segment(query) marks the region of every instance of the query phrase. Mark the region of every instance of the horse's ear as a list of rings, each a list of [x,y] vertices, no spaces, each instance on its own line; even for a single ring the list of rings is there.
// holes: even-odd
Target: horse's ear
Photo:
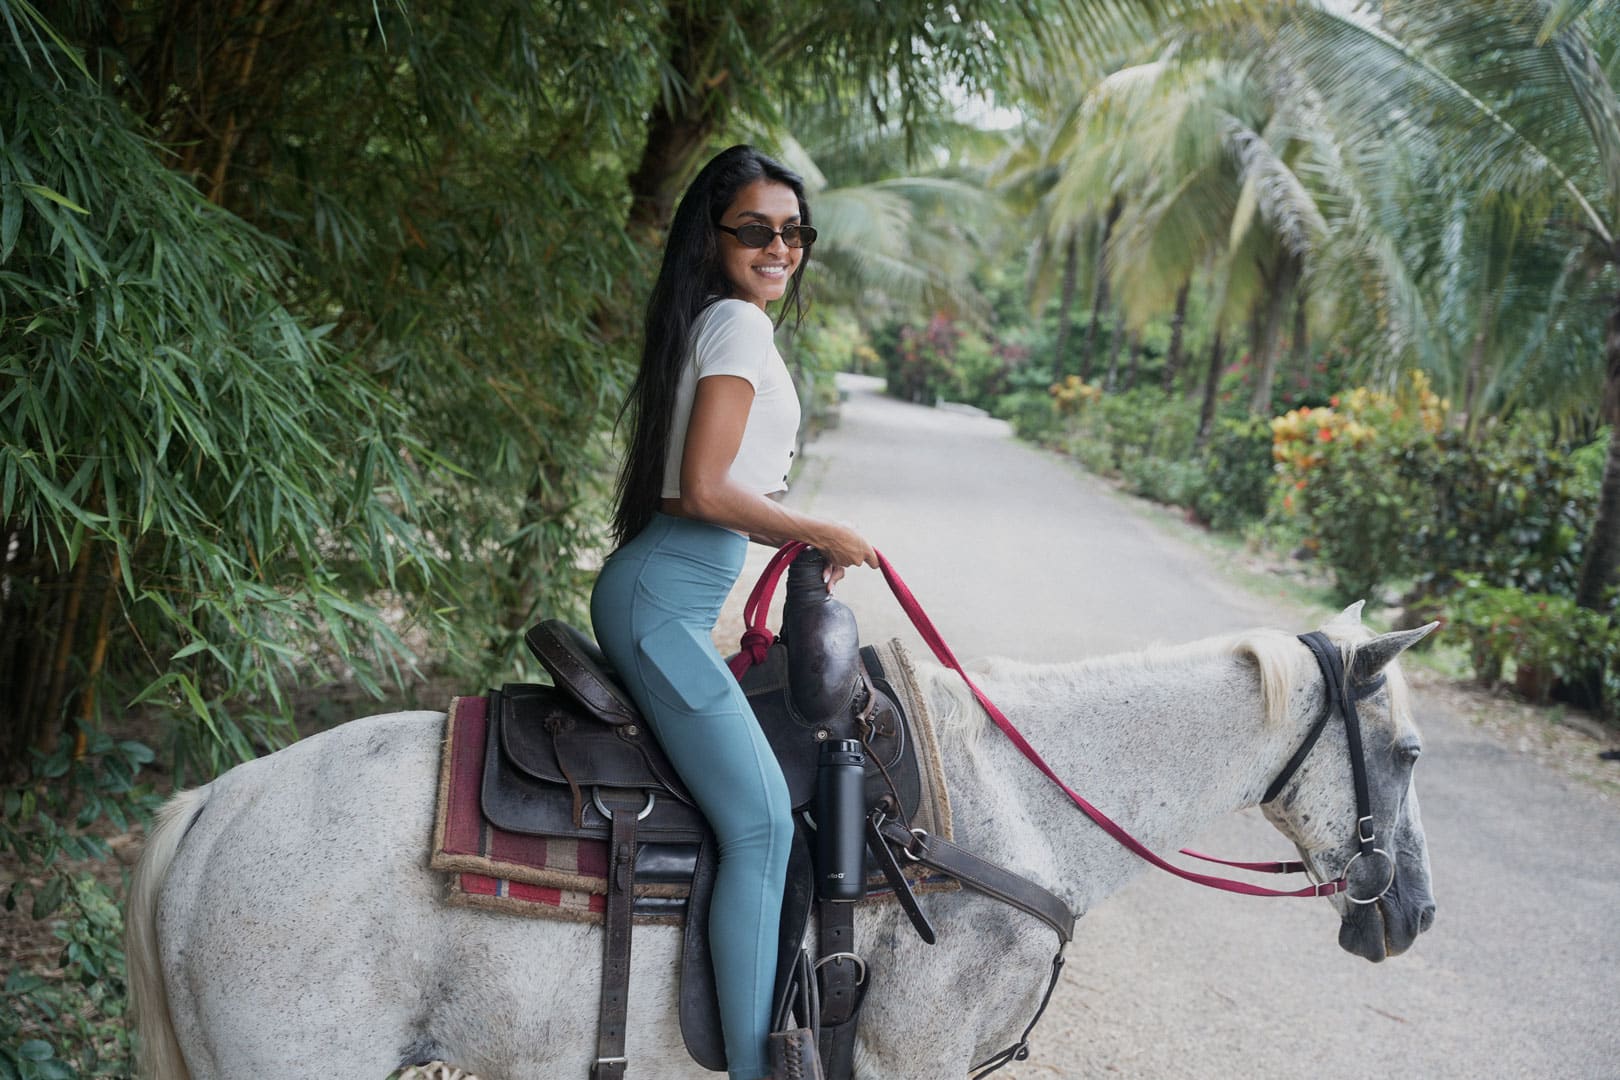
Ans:
[[[1357,647],[1350,676],[1352,682],[1364,682],[1370,680],[1400,654],[1435,630],[1440,625],[1438,621],[1414,629],[1389,633],[1377,636]]]
[[[1323,630],[1329,626],[1338,625],[1353,627],[1359,627],[1362,623],[1361,614],[1365,604],[1365,600],[1358,600],[1344,609],[1325,624]]]

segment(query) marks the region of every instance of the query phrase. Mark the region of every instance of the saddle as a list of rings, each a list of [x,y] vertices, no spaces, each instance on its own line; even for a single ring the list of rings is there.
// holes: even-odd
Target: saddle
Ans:
[[[531,835],[606,840],[609,846],[602,1006],[594,1080],[623,1078],[630,945],[635,917],[686,918],[680,981],[680,1020],[688,1053],[705,1068],[726,1069],[708,942],[708,906],[718,859],[710,828],[593,640],[560,620],[550,620],[530,629],[525,639],[556,685],[508,684],[491,695],[481,800],[484,816],[498,829]],[[924,778],[906,716],[875,650],[860,647],[853,612],[826,593],[819,553],[803,554],[789,569],[781,636],[740,682],[782,768],[798,827],[790,859],[783,910],[773,1027],[781,1030],[795,1014],[818,1030],[827,1076],[849,1075],[856,1017],[867,984],[864,966],[853,951],[853,903],[821,904],[821,964],[813,970],[804,945],[815,896],[810,844],[819,748],[827,740],[858,739],[866,751],[865,805],[869,814],[869,869],[896,894],[926,940],[933,934],[887,841],[875,839],[881,822],[908,831],[921,810],[927,819]]]

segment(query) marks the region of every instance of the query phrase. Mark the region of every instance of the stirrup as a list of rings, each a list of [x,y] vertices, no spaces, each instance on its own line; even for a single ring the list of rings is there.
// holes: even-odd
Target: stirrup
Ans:
[[[768,1046],[771,1080],[825,1080],[817,1049],[815,1036],[809,1027],[800,1027],[771,1033],[768,1037]]]

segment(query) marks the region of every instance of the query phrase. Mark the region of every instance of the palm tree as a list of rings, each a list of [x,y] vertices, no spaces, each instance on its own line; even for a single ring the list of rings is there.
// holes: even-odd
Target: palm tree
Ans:
[[[1549,293],[1579,287],[1577,267],[1585,269],[1589,288],[1609,296],[1602,355],[1603,389],[1598,415],[1612,427],[1620,426],[1620,130],[1620,102],[1613,84],[1620,75],[1620,24],[1614,0],[1407,0],[1383,4],[1378,11],[1323,6],[1302,8],[1285,22],[1275,49],[1307,77],[1344,123],[1343,131],[1369,158],[1417,157],[1426,163],[1431,198],[1508,206],[1519,201],[1550,206],[1545,216],[1519,214],[1522,226],[1562,243],[1567,256],[1544,284]],[[1604,610],[1620,564],[1620,438],[1611,438],[1598,513],[1591,532],[1577,597],[1581,606]],[[1500,365],[1488,372],[1501,291],[1488,264],[1474,275],[1487,302],[1477,305],[1476,347],[1467,360],[1474,392],[1493,375],[1511,374]],[[1442,249],[1445,215],[1431,215],[1427,248]],[[1488,220],[1470,225],[1477,236],[1501,226]]]
[[[1297,91],[1257,59],[1163,59],[1119,69],[1091,89],[1053,152],[1062,177],[1053,188],[1052,222],[1061,226],[1097,213],[1106,198],[1106,240],[1096,284],[1099,307],[1113,287],[1132,327],[1173,308],[1184,312],[1189,280],[1199,268],[1217,265],[1241,279],[1224,293],[1233,301],[1260,304],[1252,345],[1259,365],[1251,409],[1268,413],[1286,313],[1329,230],[1313,189],[1301,175],[1314,147],[1296,134],[1297,120],[1289,104]],[[1222,251],[1243,251],[1243,259],[1215,259]]]

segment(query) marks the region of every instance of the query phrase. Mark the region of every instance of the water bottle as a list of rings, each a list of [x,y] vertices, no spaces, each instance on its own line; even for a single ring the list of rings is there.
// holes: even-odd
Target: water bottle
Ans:
[[[857,740],[831,740],[822,744],[819,751],[815,819],[817,828],[815,865],[818,898],[831,901],[856,901],[865,895],[865,754]]]

